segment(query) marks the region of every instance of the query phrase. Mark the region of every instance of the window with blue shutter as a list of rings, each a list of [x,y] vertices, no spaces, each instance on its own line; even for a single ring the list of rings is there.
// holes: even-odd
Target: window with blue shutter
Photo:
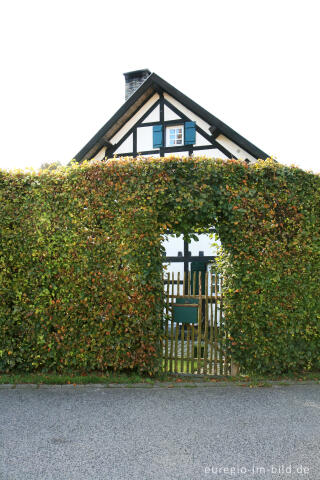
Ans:
[[[153,127],[153,148],[158,148],[163,146],[163,132],[162,125],[156,125],[154,126]]]
[[[191,122],[185,122],[185,145],[191,145],[195,144],[196,140],[196,124],[197,123],[189,121]]]

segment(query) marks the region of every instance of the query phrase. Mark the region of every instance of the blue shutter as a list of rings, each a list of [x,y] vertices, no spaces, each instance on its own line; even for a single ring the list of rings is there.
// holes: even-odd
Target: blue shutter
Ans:
[[[153,127],[153,148],[158,148],[163,146],[163,136],[162,125],[156,125],[154,126]]]
[[[185,122],[185,145],[191,145],[195,144],[196,140],[196,123],[194,122]]]

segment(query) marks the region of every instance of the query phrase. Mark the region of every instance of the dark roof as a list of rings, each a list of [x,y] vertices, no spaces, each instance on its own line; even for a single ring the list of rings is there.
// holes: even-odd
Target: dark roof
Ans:
[[[151,73],[149,69],[141,69],[139,70],[131,71],[123,73],[123,76],[124,74],[126,80],[129,79],[139,77],[147,76],[151,75]]]
[[[222,134],[242,148],[255,158],[265,159],[270,156],[264,152],[247,140],[242,136],[181,92],[170,84],[154,73],[152,73],[109,120],[77,154],[74,158],[80,162],[87,158],[88,159],[92,158],[103,146],[108,145],[108,142],[115,134],[142,105],[149,98],[156,92],[163,91],[169,94],[217,130]]]

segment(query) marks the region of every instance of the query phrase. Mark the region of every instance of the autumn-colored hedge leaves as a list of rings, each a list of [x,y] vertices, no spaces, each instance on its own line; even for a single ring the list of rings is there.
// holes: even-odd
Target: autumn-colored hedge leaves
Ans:
[[[161,281],[162,257],[161,240],[164,232],[188,233],[215,227],[225,248],[219,264],[225,278],[225,315],[233,357],[244,369],[259,372],[279,372],[320,366],[320,286],[320,177],[295,168],[285,167],[270,160],[249,166],[242,162],[189,158],[139,159],[122,159],[88,163],[46,172],[0,172],[0,371],[22,371],[135,369],[153,374],[161,368],[160,343],[163,287]]]

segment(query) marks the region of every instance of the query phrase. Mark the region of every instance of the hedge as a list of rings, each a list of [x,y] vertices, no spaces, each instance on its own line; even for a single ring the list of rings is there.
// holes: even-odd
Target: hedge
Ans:
[[[286,167],[268,159],[249,166],[242,161],[171,157],[159,159],[115,159],[104,162],[93,162],[42,172],[0,172],[0,196],[1,202],[0,235],[0,371],[104,371],[108,369],[133,369],[154,374],[161,369],[161,322],[163,297],[161,241],[167,231],[178,233],[199,232],[215,227],[223,246],[219,267],[224,276],[225,316],[233,358],[247,371],[280,373],[291,370],[320,368],[320,285],[320,177],[293,167]]]

